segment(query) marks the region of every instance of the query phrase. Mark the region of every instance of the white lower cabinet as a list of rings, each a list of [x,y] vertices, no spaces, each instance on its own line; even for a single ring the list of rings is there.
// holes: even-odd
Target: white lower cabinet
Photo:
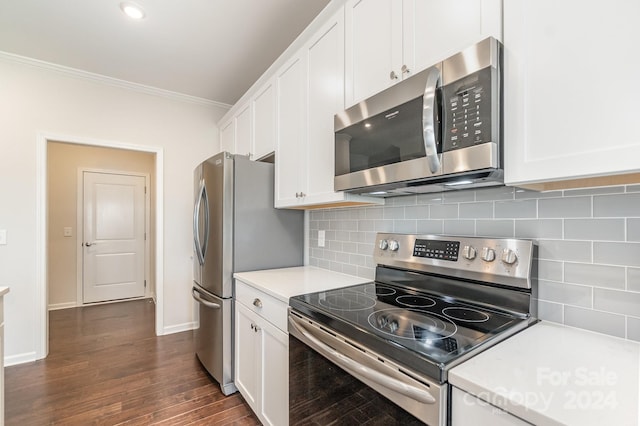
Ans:
[[[521,419],[466,392],[455,387],[452,387],[452,393],[451,402],[452,406],[451,413],[451,426],[525,426],[531,424]]]
[[[236,281],[235,324],[235,385],[263,424],[279,426],[288,424],[288,336],[286,328],[287,305],[280,301],[240,281]]]

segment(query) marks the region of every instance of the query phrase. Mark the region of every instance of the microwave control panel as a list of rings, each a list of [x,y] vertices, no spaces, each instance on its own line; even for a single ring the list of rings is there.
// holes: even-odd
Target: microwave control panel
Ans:
[[[497,142],[497,124],[499,121],[497,80],[494,76],[496,70],[490,66],[447,85],[442,88],[443,112],[443,151],[450,151],[489,142]]]

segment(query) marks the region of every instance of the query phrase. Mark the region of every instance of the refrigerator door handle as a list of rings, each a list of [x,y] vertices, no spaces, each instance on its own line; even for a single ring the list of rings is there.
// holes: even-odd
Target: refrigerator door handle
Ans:
[[[214,309],[220,309],[222,305],[215,303],[206,300],[201,297],[199,292],[194,286],[192,289],[192,297],[198,302],[202,304],[207,307]]]
[[[199,264],[204,266],[204,258],[206,247],[206,237],[205,240],[205,244],[203,245],[200,240],[200,228],[199,230],[200,215],[203,199],[205,202],[205,206],[207,209],[207,214],[205,217],[205,231],[208,235],[208,203],[206,199],[206,191],[203,179],[200,184],[200,187],[194,209],[193,225],[194,243],[195,249]]]

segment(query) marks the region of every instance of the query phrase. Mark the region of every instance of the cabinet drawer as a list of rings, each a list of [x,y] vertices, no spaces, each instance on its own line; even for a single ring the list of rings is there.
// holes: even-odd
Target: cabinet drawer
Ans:
[[[235,280],[236,300],[261,316],[287,334],[287,304],[241,281]]]

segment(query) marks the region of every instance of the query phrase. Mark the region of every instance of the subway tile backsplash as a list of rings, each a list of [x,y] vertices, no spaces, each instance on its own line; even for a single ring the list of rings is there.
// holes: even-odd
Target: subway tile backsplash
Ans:
[[[372,255],[376,232],[389,232],[523,238],[534,239],[538,244],[538,315],[543,319],[630,339],[640,341],[640,185],[546,192],[542,193],[508,187],[501,187],[389,198],[384,206],[309,211],[309,264],[324,268],[372,279],[376,270]],[[325,230],[325,247],[318,247],[318,230]]]

